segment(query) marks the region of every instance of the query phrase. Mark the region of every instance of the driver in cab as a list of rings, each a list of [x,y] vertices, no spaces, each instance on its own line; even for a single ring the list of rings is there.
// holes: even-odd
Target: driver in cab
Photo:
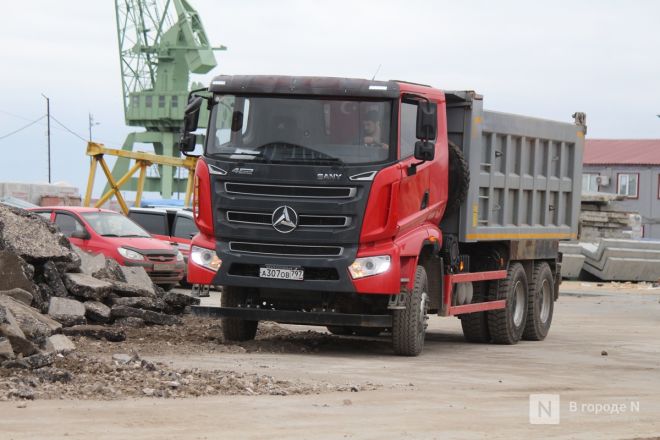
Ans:
[[[385,149],[389,148],[388,144],[384,143],[381,137],[381,124],[378,112],[374,110],[369,110],[366,114],[362,124],[363,136],[363,142],[365,146],[377,147]]]

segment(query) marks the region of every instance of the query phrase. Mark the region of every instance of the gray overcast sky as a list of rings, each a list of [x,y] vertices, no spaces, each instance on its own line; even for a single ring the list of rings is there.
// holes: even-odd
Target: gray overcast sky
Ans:
[[[225,44],[230,50],[217,53],[218,66],[212,74],[278,74],[371,77],[381,63],[378,79],[405,79],[447,89],[473,89],[483,94],[488,109],[568,121],[575,110],[587,112],[590,138],[660,138],[660,55],[660,1],[408,1],[190,0],[199,12],[212,44]],[[46,113],[41,92],[51,97],[51,114],[86,139],[88,111],[102,124],[94,128],[94,138],[108,146],[120,146],[129,130],[124,124],[114,8],[112,0],[25,0],[4,8],[0,37],[1,63],[0,76],[0,137]],[[47,181],[45,120],[0,142],[0,181]],[[84,190],[88,169],[88,158],[84,155],[85,143],[55,125],[52,132],[53,181],[68,181]],[[194,78],[206,82],[212,75]]]

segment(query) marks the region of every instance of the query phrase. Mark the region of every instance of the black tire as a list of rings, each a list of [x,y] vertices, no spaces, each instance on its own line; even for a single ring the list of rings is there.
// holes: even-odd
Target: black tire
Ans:
[[[170,291],[177,285],[175,284],[162,284],[158,286],[160,287],[165,291]]]
[[[463,331],[464,337],[468,342],[481,343],[485,343],[490,342],[491,338],[488,323],[488,311],[484,312],[477,312],[459,315]],[[472,302],[476,303],[486,301],[488,290],[488,282],[473,282],[473,298]]]
[[[252,321],[236,318],[222,318],[222,328],[224,339],[230,341],[244,341],[251,340],[255,338],[258,325],[258,321]],[[244,289],[239,287],[225,287],[222,293],[220,302],[222,307],[236,307],[243,303],[245,299],[246,293]]]
[[[444,216],[446,217],[455,213],[466,199],[469,187],[470,177],[468,164],[460,147],[452,142],[449,142],[448,151],[449,168],[448,175],[448,199]]]
[[[426,272],[423,266],[417,266],[415,274],[414,286],[412,292],[406,295],[405,304],[405,309],[393,310],[393,323],[392,332],[394,352],[398,355],[407,356],[417,356],[422,352],[426,330],[428,323],[427,308],[428,310],[428,282]]]
[[[352,334],[352,331],[350,327],[346,326],[326,326],[327,330],[332,334],[337,335],[344,336]]]
[[[488,316],[488,324],[492,341],[496,343],[512,345],[517,343],[522,337],[526,325],[528,290],[528,286],[527,279],[524,268],[520,263],[512,262],[509,266],[506,279],[490,283],[489,296],[491,300],[497,300],[506,299],[506,308],[489,311]]]
[[[532,277],[529,284],[528,295],[528,308],[526,325],[523,334],[523,339],[527,340],[540,341],[546,338],[549,331],[552,321],[554,305],[554,278],[551,269],[547,262],[534,263],[534,265]]]

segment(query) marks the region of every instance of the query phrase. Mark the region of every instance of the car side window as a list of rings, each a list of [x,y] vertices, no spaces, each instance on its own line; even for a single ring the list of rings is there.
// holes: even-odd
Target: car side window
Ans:
[[[129,212],[129,218],[144,228],[148,232],[151,234],[167,236],[170,236],[168,229],[166,215],[162,213]]]
[[[83,225],[73,216],[69,214],[57,213],[55,219],[55,223],[59,229],[66,237],[70,237],[73,232],[80,232],[84,231]]]
[[[51,211],[37,211],[39,212],[34,212],[38,215],[48,221],[50,221],[51,217]]]
[[[173,236],[184,239],[191,239],[193,235],[197,234],[198,230],[193,220],[190,218],[182,216],[177,216],[174,227],[174,231]]]

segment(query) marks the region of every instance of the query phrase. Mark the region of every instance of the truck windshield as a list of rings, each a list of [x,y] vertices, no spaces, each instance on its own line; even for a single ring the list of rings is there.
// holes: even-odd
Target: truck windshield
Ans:
[[[390,135],[391,105],[389,101],[325,99],[321,98],[289,98],[254,96],[219,95],[215,97],[215,104],[212,111],[206,146],[206,154],[234,160],[277,163],[295,163],[312,164],[325,163],[348,164],[362,164],[384,162],[390,158]]]

